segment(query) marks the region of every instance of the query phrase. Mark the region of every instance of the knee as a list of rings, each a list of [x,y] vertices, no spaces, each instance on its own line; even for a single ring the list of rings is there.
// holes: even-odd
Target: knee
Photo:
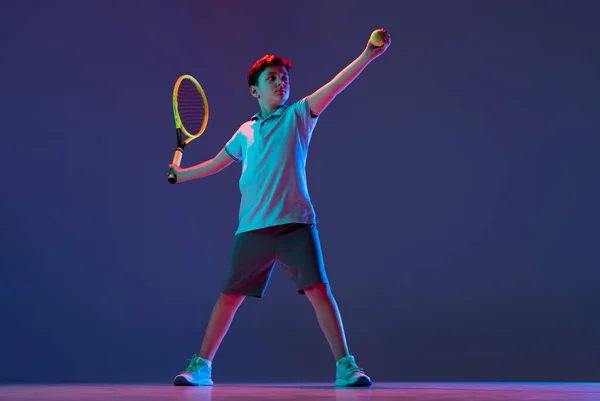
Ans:
[[[304,291],[306,295],[310,298],[331,298],[332,296],[331,289],[329,284],[317,284],[305,288]]]
[[[243,295],[233,294],[229,294],[221,293],[219,296],[218,302],[223,305],[229,307],[237,308],[242,302],[245,298],[245,296]]]

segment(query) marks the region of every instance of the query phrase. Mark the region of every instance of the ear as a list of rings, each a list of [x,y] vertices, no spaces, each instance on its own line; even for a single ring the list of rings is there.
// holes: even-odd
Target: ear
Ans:
[[[249,87],[251,95],[257,99],[260,98],[260,93],[259,95],[258,90],[256,86],[253,85]]]

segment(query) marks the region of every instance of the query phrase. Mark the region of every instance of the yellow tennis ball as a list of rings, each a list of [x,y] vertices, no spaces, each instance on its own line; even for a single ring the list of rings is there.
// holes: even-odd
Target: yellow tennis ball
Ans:
[[[379,47],[383,46],[385,43],[386,32],[382,29],[378,29],[374,31],[373,31],[370,37],[370,41],[374,46]]]

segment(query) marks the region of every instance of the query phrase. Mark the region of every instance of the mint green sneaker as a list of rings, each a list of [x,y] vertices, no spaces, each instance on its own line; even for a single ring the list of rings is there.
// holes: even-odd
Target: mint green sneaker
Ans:
[[[175,377],[173,383],[176,386],[212,386],[213,382],[211,378],[212,365],[211,361],[198,357],[194,354],[187,368],[180,374]]]
[[[336,377],[335,386],[340,386],[355,387],[362,386],[366,387],[372,384],[370,379],[364,372],[355,362],[354,356],[350,355],[340,359],[336,364]]]

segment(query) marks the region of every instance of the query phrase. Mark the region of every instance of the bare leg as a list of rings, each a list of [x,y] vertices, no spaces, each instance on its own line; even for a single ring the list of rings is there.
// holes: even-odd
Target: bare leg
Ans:
[[[341,318],[338,308],[329,286],[324,284],[319,284],[303,289],[314,308],[321,328],[327,339],[333,353],[336,361],[350,354],[349,353]]]
[[[212,361],[220,345],[230,326],[234,316],[239,307],[245,298],[243,295],[234,295],[221,293],[212,311],[200,350],[198,356],[205,359]]]

